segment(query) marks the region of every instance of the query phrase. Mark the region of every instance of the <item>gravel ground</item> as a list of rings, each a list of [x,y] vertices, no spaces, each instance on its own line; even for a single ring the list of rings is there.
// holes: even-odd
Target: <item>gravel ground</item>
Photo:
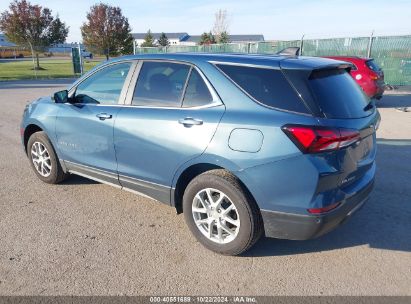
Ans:
[[[279,295],[411,295],[411,112],[397,112],[396,107],[411,106],[411,93],[405,91],[385,96],[378,104],[382,119],[378,135],[378,168],[375,189],[368,204],[343,226],[319,239],[304,241],[263,239],[243,257],[221,256],[205,249],[189,234],[182,215],[177,216],[174,209],[145,198],[82,178],[74,176],[61,185],[47,185],[38,180],[32,171],[20,145],[19,126],[22,111],[27,101],[56,91],[66,83],[63,79],[58,81],[25,81],[0,83],[0,104],[2,108],[0,126],[0,295]]]

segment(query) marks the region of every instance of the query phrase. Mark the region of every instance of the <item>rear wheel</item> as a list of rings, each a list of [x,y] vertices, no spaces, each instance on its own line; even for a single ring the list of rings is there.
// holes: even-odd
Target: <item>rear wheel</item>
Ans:
[[[260,237],[263,231],[263,227],[260,213],[258,208],[254,201],[245,190],[241,186],[238,180],[231,174],[224,170],[213,170],[202,174],[193,179],[186,188],[183,199],[183,209],[186,222],[191,231],[200,243],[209,249],[222,254],[229,255],[237,255],[249,249]]]
[[[55,184],[64,180],[69,176],[63,170],[57,157],[53,147],[47,136],[44,131],[34,133],[30,137],[27,146],[27,154],[30,161],[31,166],[39,179],[46,183]]]

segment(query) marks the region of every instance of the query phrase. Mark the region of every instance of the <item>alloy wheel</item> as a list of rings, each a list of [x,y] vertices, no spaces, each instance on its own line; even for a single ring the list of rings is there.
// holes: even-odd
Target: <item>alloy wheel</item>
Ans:
[[[32,161],[36,170],[40,175],[44,177],[48,177],[51,173],[52,167],[50,156],[48,151],[44,144],[40,143],[42,142],[34,142],[31,148],[31,155]]]
[[[197,193],[193,200],[192,207],[192,213],[196,226],[207,239],[220,244],[225,244],[234,240],[238,234],[240,226],[240,220],[238,212],[234,204],[226,194],[219,190],[210,188],[206,188]]]

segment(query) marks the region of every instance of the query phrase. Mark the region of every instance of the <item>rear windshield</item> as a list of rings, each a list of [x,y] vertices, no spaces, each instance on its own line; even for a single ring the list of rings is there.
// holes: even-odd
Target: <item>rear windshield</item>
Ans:
[[[273,108],[300,113],[311,114],[311,113],[297,94],[280,70],[266,68],[219,64],[216,66],[222,71],[243,90],[254,99],[260,103]]]
[[[374,71],[380,71],[381,69],[376,62],[372,59],[367,61],[366,60],[366,64],[368,67],[369,68]]]
[[[369,102],[369,100],[347,71],[344,69],[331,69],[327,70],[314,71],[309,78],[309,84],[315,99],[325,116],[329,118],[358,118],[367,116],[371,113],[364,110]]]

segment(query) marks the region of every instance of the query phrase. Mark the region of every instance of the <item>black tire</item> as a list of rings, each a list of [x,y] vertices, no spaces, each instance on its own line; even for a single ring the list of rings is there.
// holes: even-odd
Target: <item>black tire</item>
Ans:
[[[54,149],[50,141],[45,132],[41,131],[42,132],[37,132],[32,134],[28,140],[27,149],[27,155],[29,159],[31,166],[33,170],[36,174],[39,179],[46,183],[52,184],[56,184],[61,182],[65,180],[70,174],[65,173],[62,168],[60,163],[57,157]],[[31,151],[33,146],[37,142],[42,144],[47,150],[47,152],[50,158],[50,162],[51,166],[50,172],[48,176],[44,176],[39,173],[36,168],[34,164],[32,155]]]
[[[263,226],[261,214],[257,205],[247,190],[244,190],[237,178],[227,171],[218,169],[205,172],[192,180],[188,185],[184,193],[183,200],[183,210],[186,222],[191,232],[202,245],[211,250],[224,255],[238,255],[244,252],[253,246],[263,234]],[[194,220],[192,212],[192,206],[195,196],[202,190],[208,188],[212,188],[223,192],[232,202],[237,210],[240,222],[240,226],[238,229],[238,233],[232,241],[222,244],[211,240],[204,235],[197,226]]]

